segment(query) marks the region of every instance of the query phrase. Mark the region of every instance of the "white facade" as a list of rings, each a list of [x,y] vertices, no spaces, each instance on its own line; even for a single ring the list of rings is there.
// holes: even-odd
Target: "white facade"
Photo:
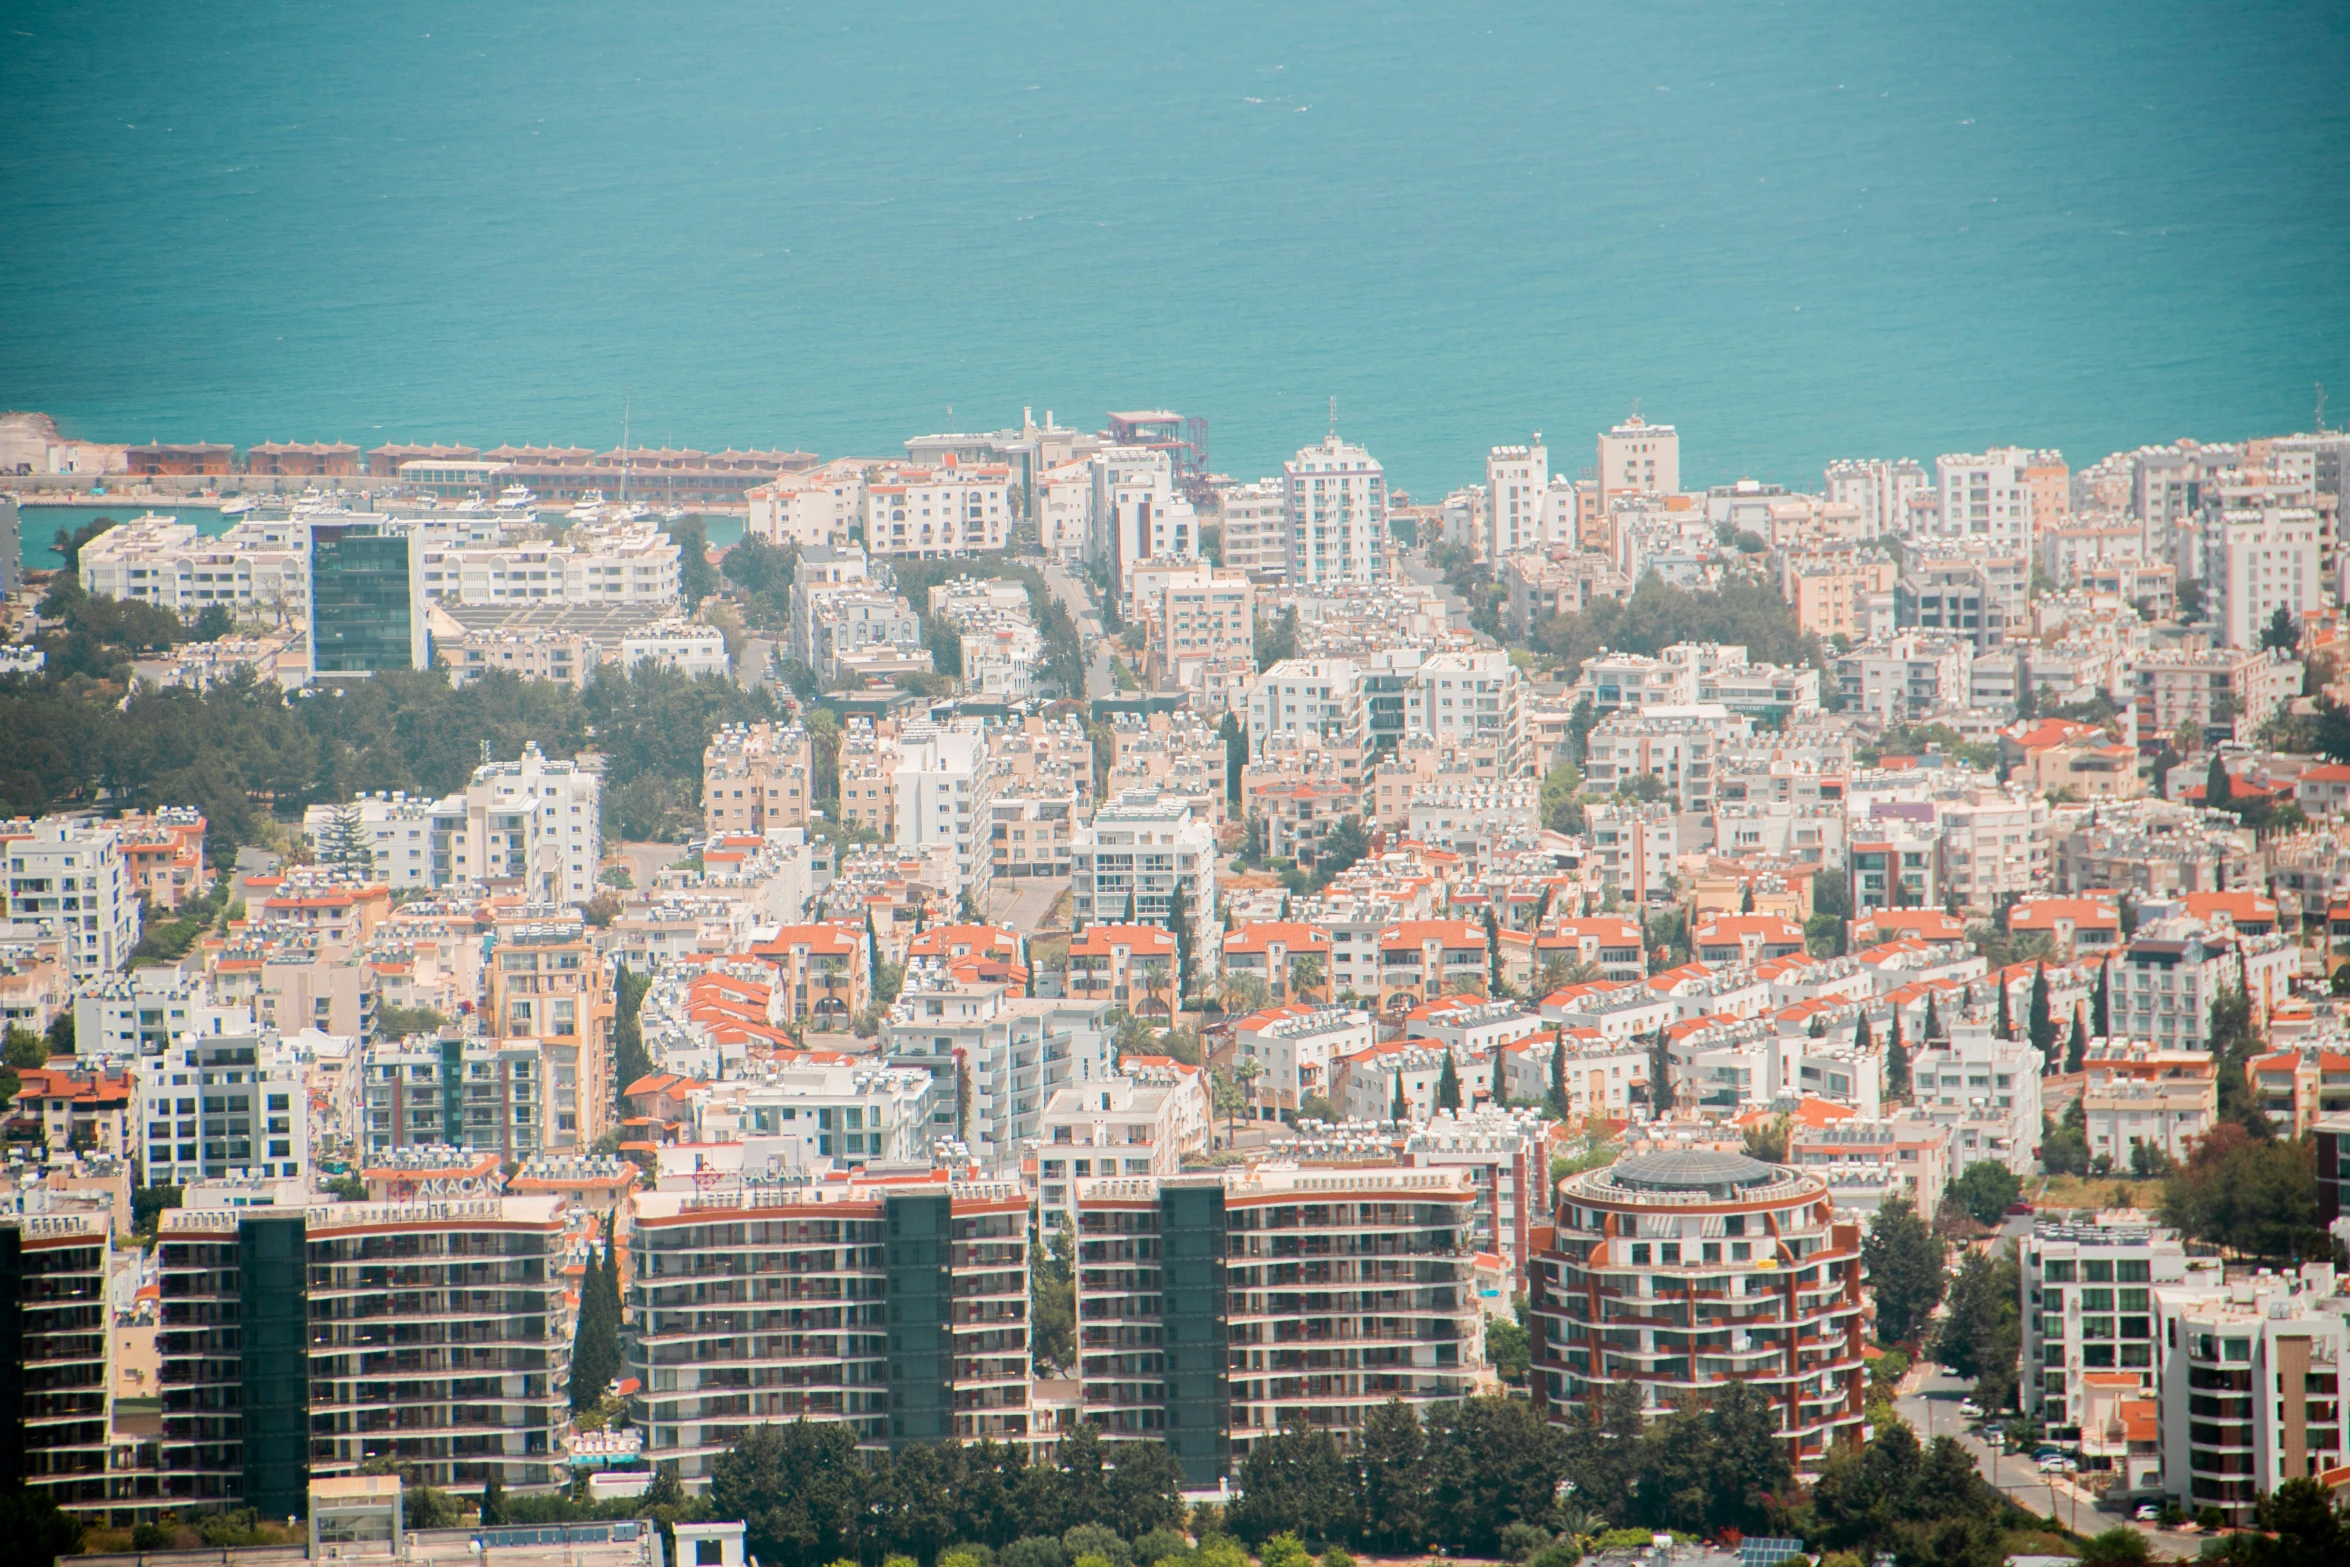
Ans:
[[[2255,1502],[2292,1478],[2311,1478],[2344,1465],[2345,1449],[2340,1410],[2341,1379],[2350,1366],[2350,1326],[2331,1290],[2331,1266],[2311,1264],[2298,1277],[2272,1275],[2232,1281],[2217,1289],[2156,1289],[2157,1332],[2163,1346],[2160,1385],[2162,1487],[2192,1513],[2216,1506],[2231,1527],[2253,1523]]]
[[[975,720],[961,720],[944,727],[924,722],[908,723],[899,735],[894,782],[896,808],[895,843],[899,848],[919,852],[941,844],[949,848],[959,881],[957,891],[968,892],[975,901],[984,898],[992,880],[989,803],[993,797],[996,776],[982,726]]]
[[[1949,1040],[1918,1051],[1911,1062],[1914,1102],[1934,1123],[1952,1128],[1950,1165],[1955,1177],[1976,1162],[1997,1162],[2021,1176],[2033,1173],[2042,1128],[2040,1055],[2027,1040],[2004,1040],[1994,1037],[1988,1024],[1955,1023]]]
[[[1986,544],[1993,553],[2031,555],[2034,537],[2034,495],[2025,470],[2062,461],[2054,454],[2002,447],[1983,454],[1945,454],[1936,459],[1941,535]]]
[[[78,988],[72,1003],[76,1052],[80,1056],[133,1058],[160,1055],[174,1036],[185,1032],[250,1031],[252,1019],[249,1009],[213,1007],[207,1001],[209,990],[205,981],[184,979],[177,969],[157,966],[85,983]]]
[[[1667,495],[1679,492],[1677,429],[1670,425],[1650,425],[1635,415],[1597,437],[1597,462],[1602,502],[1616,494]]]
[[[850,525],[858,520],[863,487],[863,466],[847,460],[836,460],[809,471],[779,475],[772,483],[749,490],[746,535],[779,544],[789,542],[801,546],[842,546],[848,542]]]
[[[936,1129],[933,1118],[943,1102],[951,1110],[952,1084],[925,1070],[882,1066],[872,1062],[799,1061],[769,1065],[749,1084],[726,1083],[706,1102],[698,1129],[704,1139],[741,1141],[751,1162],[800,1174],[847,1168],[879,1160],[927,1165],[933,1158]]]
[[[621,644],[621,663],[625,669],[647,662],[678,670],[690,678],[728,675],[731,666],[720,629],[672,617],[624,635]]]
[[[79,582],[89,594],[150,603],[190,620],[214,604],[227,608],[240,619],[288,625],[306,616],[309,562],[300,544],[288,533],[239,524],[217,538],[203,538],[195,526],[152,513],[115,527],[84,546],[79,558]]]
[[[1122,596],[1133,593],[1135,566],[1146,560],[1190,560],[1198,558],[1198,523],[1191,504],[1175,491],[1171,459],[1165,451],[1142,447],[1111,447],[1093,455],[1090,468],[1092,484],[1089,520],[1089,549],[1094,559],[1106,561],[1115,575],[1115,590]]]
[[[2227,509],[2207,518],[2204,531],[2204,563],[2211,611],[2227,646],[2248,648],[2260,645],[2261,634],[2279,607],[2297,620],[2320,607],[2321,519],[2313,508],[2268,504],[2257,508]]]
[[[1256,580],[1279,580],[1286,576],[1288,534],[1285,485],[1280,480],[1264,479],[1225,490],[1221,497],[1223,558],[1226,566],[1248,572]]]
[[[304,1066],[296,1051],[274,1035],[252,1033],[209,1032],[178,1034],[162,1057],[137,1073],[135,1139],[146,1184],[180,1186],[247,1173],[266,1178],[301,1177],[310,1171],[308,1103]]]
[[[2156,1342],[2151,1291],[2158,1287],[2176,1288],[2188,1280],[2188,1263],[2178,1234],[2146,1223],[2054,1223],[2040,1220],[2020,1244],[2022,1361],[2019,1397],[2022,1410],[2049,1425],[2079,1424],[2088,1412],[2085,1376],[2129,1373],[2151,1398],[2162,1353]]]
[[[1267,742],[1275,736],[1289,735],[1307,739],[1344,739],[1354,735],[1360,724],[1356,665],[1345,659],[1287,659],[1267,667],[1251,685],[1248,699],[1249,755],[1264,756]]]
[[[1829,504],[1854,506],[1859,516],[1859,536],[1865,539],[1900,532],[1908,513],[1910,497],[1928,489],[1931,483],[1922,466],[1908,457],[1891,461],[1879,459],[1844,459],[1829,464],[1824,473],[1824,491]]]
[[[1195,961],[1203,970],[1218,947],[1211,934],[1217,903],[1217,844],[1212,825],[1195,819],[1187,802],[1154,790],[1128,790],[1101,806],[1092,823],[1077,829],[1072,838],[1072,930],[1122,919],[1130,897],[1139,923],[1166,927],[1176,886],[1184,888],[1194,935]]]
[[[566,530],[560,541],[508,538],[492,543],[461,542],[440,526],[423,530],[422,578],[424,597],[435,602],[472,605],[669,606],[679,602],[682,567],[679,547],[664,533],[648,524],[581,525]]]
[[[1147,1077],[1122,1075],[1060,1087],[1048,1099],[1040,1117],[1037,1153],[1040,1204],[1047,1227],[1063,1221],[1075,1227],[1078,1181],[1116,1177],[1166,1176],[1181,1173],[1184,1155],[1206,1149],[1211,1135],[1210,1104],[1201,1069],[1153,1069]]]
[[[1088,550],[1088,522],[1091,512],[1093,479],[1090,461],[1070,461],[1047,469],[1038,479],[1034,505],[1037,521],[1039,547],[1048,555],[1066,564],[1084,561]]]
[[[305,812],[304,831],[315,844],[336,827],[337,814],[354,815],[371,855],[367,876],[395,890],[430,888],[471,881],[521,880],[532,901],[577,905],[593,900],[601,857],[601,774],[571,761],[550,761],[532,744],[518,761],[479,766],[465,790],[437,801],[401,794],[358,795],[348,806],[313,805]]]
[[[1303,448],[1283,467],[1287,531],[1286,581],[1299,586],[1344,583],[1366,584],[1380,580],[1384,571],[1387,498],[1383,469],[1363,448],[1344,443],[1333,431],[1320,446]]]
[[[7,917],[32,924],[63,940],[68,967],[78,982],[114,973],[126,967],[142,933],[138,899],[114,828],[52,815],[34,821],[30,835],[5,839],[7,862]]]
[[[1497,446],[1490,449],[1486,463],[1488,537],[1485,544],[1486,559],[1492,560],[1514,551],[1544,547],[1549,541],[1546,517],[1549,479],[1547,453],[1538,436],[1527,446]]]
[[[905,555],[919,557],[968,554],[1004,549],[1015,521],[1010,504],[1011,469],[996,463],[962,464],[951,456],[934,468],[893,466],[875,471],[866,481],[859,503],[865,550],[875,556]]]

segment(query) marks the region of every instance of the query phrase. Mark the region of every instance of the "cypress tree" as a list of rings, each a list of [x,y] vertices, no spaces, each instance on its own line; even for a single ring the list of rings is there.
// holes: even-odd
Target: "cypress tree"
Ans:
[[[2071,1037],[2065,1054],[2064,1069],[2067,1073],[2078,1073],[2084,1070],[2087,1039],[2085,1021],[2080,1008],[2077,1004]]]
[[[1873,1048],[1873,1032],[1864,1008],[1858,1017],[1854,1039],[1855,1051],[1865,1052]]]
[[[2044,1072],[2053,1072],[2058,1065],[2056,1027],[2052,1019],[2049,989],[2044,962],[2037,965],[2028,1004],[2027,1034],[2034,1048],[2043,1056]]]
[[[1911,1090],[1909,1057],[1902,1038],[1900,1009],[1897,1002],[1891,1016],[1886,1064],[1887,1096],[1896,1099],[1907,1098]]]
[[[1391,1120],[1400,1124],[1409,1121],[1409,1109],[1404,1089],[1403,1073],[1398,1069],[1394,1082],[1394,1090],[1390,1113]]]
[[[1568,1105],[1563,1024],[1554,1033],[1554,1046],[1550,1064],[1550,1110],[1555,1119],[1565,1120],[1568,1114]]]
[[[1928,1006],[1923,1026],[1922,1040],[1929,1048],[1934,1041],[1942,1036],[1937,1004],[1937,993],[1929,991]]]
[[[575,1411],[590,1408],[601,1399],[618,1366],[617,1322],[611,1319],[608,1288],[604,1282],[602,1262],[591,1245],[580,1285],[568,1389],[571,1406]]]
[[[2101,963],[2098,972],[2098,982],[2093,1001],[2093,1028],[2097,1037],[2110,1037],[2109,1008],[2110,1004],[2109,989],[2110,963]]]
[[[1997,992],[1995,1026],[1996,1036],[2002,1039],[2013,1039],[2014,1033],[2009,994],[2003,971],[1992,976]]]
[[[1499,923],[1497,913],[1490,903],[1485,912],[1484,922],[1489,964],[1488,997],[1499,995],[1502,985],[1502,962],[1499,938]]]
[[[1436,1093],[1438,1108],[1458,1112],[1461,1107],[1461,1090],[1452,1053],[1447,1048],[1442,1064]]]

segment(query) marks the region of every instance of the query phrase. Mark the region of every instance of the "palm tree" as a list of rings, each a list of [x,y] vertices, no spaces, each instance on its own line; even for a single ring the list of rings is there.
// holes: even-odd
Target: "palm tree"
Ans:
[[[1249,1110],[1251,1119],[1255,1119],[1254,1085],[1263,1076],[1264,1068],[1261,1062],[1251,1057],[1238,1063],[1232,1074],[1242,1096],[1243,1107]]]

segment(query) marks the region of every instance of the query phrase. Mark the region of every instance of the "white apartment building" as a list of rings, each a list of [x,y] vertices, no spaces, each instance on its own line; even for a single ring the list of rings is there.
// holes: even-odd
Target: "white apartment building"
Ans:
[[[1222,494],[1222,550],[1225,566],[1248,572],[1255,581],[1279,581],[1286,576],[1289,537],[1284,481],[1269,478],[1227,488]]]
[[[671,617],[624,634],[620,646],[620,664],[627,670],[646,662],[677,670],[690,679],[727,676],[731,668],[722,631],[718,627]]]
[[[1377,1030],[1371,1013],[1343,1007],[1310,1008],[1296,1006],[1277,1008],[1236,1025],[1233,1039],[1238,1060],[1255,1062],[1264,1070],[1251,1096],[1260,1110],[1299,1112],[1307,1096],[1329,1097],[1332,1061],[1370,1047],[1376,1040]]]
[[[1334,430],[1321,445],[1303,448],[1283,466],[1287,532],[1286,581],[1292,585],[1367,584],[1380,580],[1385,570],[1387,499],[1383,468],[1363,448],[1342,442]]]
[[[304,830],[315,844],[339,829],[343,819],[353,816],[371,852],[370,876],[396,890],[445,886],[458,882],[520,880],[531,901],[578,905],[592,900],[601,857],[601,773],[576,762],[547,760],[533,742],[515,763],[486,763],[476,769],[464,792],[433,801],[397,793],[356,796],[349,806],[312,805],[305,813]]]
[[[1523,446],[1497,446],[1490,449],[1486,460],[1487,516],[1486,560],[1497,560],[1504,554],[1543,547],[1550,543],[1545,518],[1549,480],[1547,453],[1538,432],[1531,444]]]
[[[921,1069],[881,1065],[869,1060],[752,1063],[749,1081],[719,1083],[702,1108],[697,1129],[704,1140],[741,1142],[745,1147],[746,1168],[809,1176],[881,1161],[926,1166],[933,1160],[941,1110],[952,1123],[953,1082]]]
[[[2006,895],[2026,896],[2047,885],[2049,846],[2045,831],[2051,812],[2045,797],[2020,786],[1978,789],[1972,798],[1936,801],[1936,818],[1943,830],[1942,858],[1944,885],[1969,909],[1991,910]]]
[[[1713,808],[1720,755],[1726,747],[1747,743],[1752,737],[1752,723],[1715,703],[1680,707],[1659,706],[1619,712],[1595,725],[1589,736],[1585,773],[1592,787],[1606,791],[1642,774],[1659,778],[1668,799],[1683,811],[1706,812]]]
[[[1596,802],[1587,807],[1587,823],[1603,885],[1631,904],[1668,900],[1677,881],[1678,838],[1675,807],[1661,803]]]
[[[1119,595],[1133,594],[1135,566],[1146,560],[1192,560],[1199,555],[1198,523],[1191,503],[1175,491],[1172,461],[1167,451],[1144,447],[1112,447],[1092,455],[1090,466],[1092,488],[1088,546],[1093,558],[1108,563]]]
[[[1115,1177],[1156,1177],[1180,1174],[1185,1155],[1206,1149],[1212,1132],[1211,1109],[1203,1070],[1179,1067],[1144,1067],[1102,1080],[1064,1086],[1054,1091],[1041,1114],[1037,1139],[1038,1187],[1043,1223],[1049,1228],[1064,1222],[1075,1231],[1078,1182]]]
[[[1072,929],[1121,920],[1131,897],[1137,922],[1165,927],[1177,885],[1186,893],[1200,972],[1205,972],[1218,948],[1211,934],[1217,903],[1216,833],[1208,823],[1195,819],[1187,802],[1150,788],[1125,791],[1101,806],[1090,824],[1077,828],[1072,839]]]
[[[142,1067],[137,1074],[135,1140],[145,1184],[175,1186],[242,1175],[302,1178],[310,1169],[309,1105],[304,1063],[277,1035],[222,1031],[218,1017],[213,1031],[176,1034],[161,1057]]]
[[[118,972],[127,965],[141,935],[139,903],[115,828],[58,815],[35,820],[29,835],[0,838],[7,857],[7,918],[39,926],[44,934],[62,939],[69,968],[77,982]]]
[[[812,739],[804,726],[796,722],[782,728],[769,724],[725,726],[712,735],[704,751],[702,780],[706,831],[713,836],[729,832],[763,836],[771,828],[806,826],[812,801]]]
[[[1997,1161],[2021,1176],[2033,1172],[2042,1126],[2040,1056],[2028,1040],[2005,1040],[1994,1037],[1989,1024],[1952,1023],[1950,1039],[1919,1049],[1912,1059],[1912,1090],[1917,1107],[1938,1125],[1951,1128],[1950,1167],[1956,1175],[1975,1162]]]
[[[1353,661],[1342,659],[1286,659],[1267,667],[1251,684],[1248,700],[1249,753],[1252,758],[1265,756],[1268,742],[1276,736],[1291,736],[1305,741],[1358,739],[1364,722],[1358,697],[1358,671]]]
[[[1927,490],[1932,484],[1921,465],[1907,457],[1890,461],[1879,459],[1844,459],[1830,463],[1824,473],[1824,493],[1829,504],[1854,506],[1859,520],[1859,537],[1866,539],[1902,531],[1911,497]]]
[[[115,527],[84,546],[79,558],[79,582],[89,594],[153,604],[189,621],[214,604],[227,608],[240,620],[289,625],[307,616],[308,560],[300,542],[284,532],[240,524],[211,539],[173,517],[150,514]]]
[[[1668,495],[1680,492],[1677,430],[1671,425],[1650,425],[1636,414],[1597,436],[1598,480],[1603,511],[1609,499],[1619,494]]]
[[[1819,1125],[1792,1124],[1789,1131],[1789,1162],[1829,1180],[1832,1189],[1847,1183],[1856,1195],[1873,1187],[1872,1213],[1887,1199],[1906,1198],[1921,1217],[1931,1224],[1950,1179],[1950,1130],[1911,1110],[1890,1116],[1856,1116]]]
[[[1004,549],[1015,521],[1010,502],[1011,469],[1001,463],[963,463],[950,454],[935,468],[895,465],[876,469],[866,477],[859,508],[864,547],[871,555],[926,557],[968,554]]]
[[[679,548],[667,534],[648,524],[617,523],[573,526],[556,542],[508,537],[492,544],[456,539],[449,528],[429,527],[424,530],[422,577],[424,596],[434,602],[471,605],[669,606],[679,602],[682,566]]]
[[[157,966],[91,980],[78,987],[72,999],[76,1053],[82,1057],[158,1057],[176,1035],[192,1032],[251,1032],[250,1009],[210,1006],[210,989],[204,980],[183,978],[177,969]]]
[[[1505,650],[1433,653],[1420,662],[1413,678],[1420,689],[1420,709],[1427,733],[1443,748],[1491,746],[1498,750],[1503,767],[1512,772],[1532,771],[1533,759],[1525,715],[1530,690],[1524,671],[1513,664]]]
[[[1835,659],[1832,668],[1849,709],[1880,719],[1897,721],[1938,708],[1966,706],[1971,698],[1972,645],[1964,638],[1905,631],[1887,639],[1861,643]]]
[[[2032,555],[2036,521],[2059,523],[2068,515],[2065,466],[2060,453],[1998,447],[1982,454],[1945,454],[1935,460],[1940,502],[1938,530],[1941,536],[1983,544],[1994,553]]]
[[[2161,1353],[2160,1403],[2163,1488],[2192,1514],[2216,1507],[2231,1528],[2252,1525],[2257,1501],[2290,1479],[2316,1477],[2345,1463],[2341,1401],[2343,1376],[2350,1367],[2350,1325],[2334,1292],[2331,1265],[2306,1264],[2299,1277],[2268,1275],[2236,1280],[2216,1289],[2155,1289],[2154,1296]]]
[[[1063,462],[1044,471],[1037,481],[1033,505],[1037,520],[1039,547],[1050,557],[1070,565],[1082,562],[1088,555],[1093,478],[1090,459]]]
[[[2108,1024],[2112,1035],[2148,1041],[2162,1049],[2206,1049],[2211,1001],[2242,978],[2254,1000],[2256,1019],[2264,1015],[2268,1001],[2285,994],[2298,961],[2297,950],[2284,936],[2243,937],[2224,926],[2214,931],[2192,917],[2177,915],[2144,920],[2112,965]]]
[[[968,1073],[969,1099],[957,1129],[957,1100],[949,1093],[933,1123],[939,1137],[958,1136],[984,1165],[1016,1172],[1025,1144],[1038,1136],[1042,1110],[1060,1088],[1104,1082],[1114,1075],[1108,1001],[1011,997],[1003,983],[958,980],[933,959],[910,963],[905,983],[882,1026],[883,1053],[893,1065],[924,1067],[951,1085],[960,1072]]]
[[[2117,1076],[2089,1083],[2083,1090],[2084,1131],[2090,1157],[2109,1157],[2117,1171],[2133,1170],[2133,1149],[2140,1144],[2158,1150],[2170,1160],[2183,1163],[2192,1152],[2194,1142],[2210,1130],[2216,1118],[2217,1084],[2209,1077],[2145,1080]]]
[[[2317,510],[2271,503],[2254,508],[2220,510],[2207,517],[2204,529],[2204,558],[2210,608],[2225,644],[2246,649],[2260,645],[2261,633],[2279,607],[2298,620],[2320,606],[2322,524]]]
[[[1008,623],[982,630],[964,632],[959,639],[964,694],[1000,697],[1009,701],[1023,701],[1035,694],[1037,678],[1041,672],[1043,641],[1041,634],[1026,624]]]
[[[975,902],[984,900],[992,880],[990,803],[997,777],[981,722],[965,719],[943,726],[926,722],[907,723],[899,733],[894,774],[895,845],[918,853],[942,844],[948,848],[958,881],[956,891],[968,893]]]
[[[2146,1398],[2156,1397],[2158,1368],[2165,1355],[2156,1338],[2152,1290],[2184,1286],[2189,1276],[2188,1260],[2177,1232],[2149,1224],[2102,1217],[2086,1223],[2038,1221],[2020,1243],[2022,1348],[2019,1399],[2023,1411],[2049,1426],[2080,1424],[2089,1413],[2089,1379],[2127,1375]]]
[[[789,542],[802,547],[847,545],[851,525],[859,520],[865,465],[852,459],[837,459],[806,471],[782,474],[769,484],[748,490],[746,535],[778,544]]]

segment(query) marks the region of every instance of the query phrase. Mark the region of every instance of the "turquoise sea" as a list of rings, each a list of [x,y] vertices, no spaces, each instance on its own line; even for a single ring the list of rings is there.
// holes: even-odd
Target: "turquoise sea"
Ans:
[[[1024,405],[1093,428],[1107,409],[1162,405],[1210,417],[1215,467],[1252,476],[1338,422],[1422,495],[1478,476],[1484,447],[1544,430],[1560,468],[1587,461],[1589,433],[1632,409],[1681,427],[1686,482],[1750,475],[1812,485],[1824,460],[2040,442],[2082,461],[2141,441],[2309,427],[2318,381],[2350,412],[2350,7],[2329,3],[1575,3],[1350,4],[1037,0],[859,4],[247,0],[237,5],[12,1],[0,32],[0,406],[45,409],[90,438],[617,441],[625,398],[639,441],[887,453],[912,432],[1013,422]]]

